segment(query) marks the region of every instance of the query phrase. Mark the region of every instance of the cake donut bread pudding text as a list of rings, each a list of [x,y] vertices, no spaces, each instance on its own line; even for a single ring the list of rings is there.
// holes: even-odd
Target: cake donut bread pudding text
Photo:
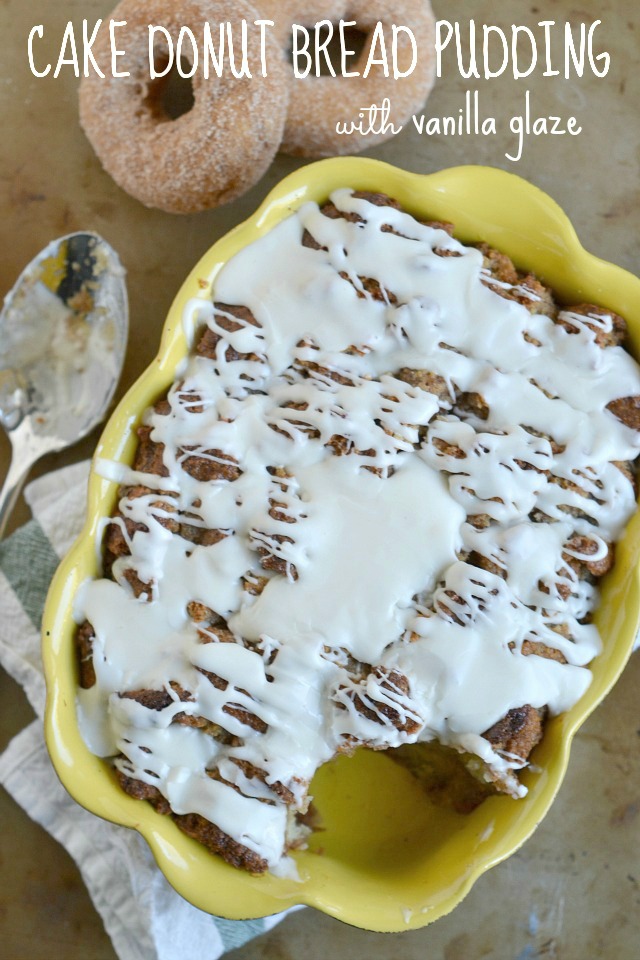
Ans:
[[[422,742],[457,762],[450,778],[455,809],[468,809],[491,792],[520,797],[527,791],[518,776],[544,732],[545,721],[575,704],[590,684],[589,664],[602,647],[592,616],[598,598],[597,579],[613,565],[615,545],[636,507],[634,462],[640,450],[640,369],[624,348],[625,320],[599,304],[560,305],[549,288],[488,245],[462,245],[445,222],[420,222],[385,195],[339,189],[321,207],[310,201],[228,261],[215,279],[212,299],[191,302],[185,320],[194,342],[171,387],[142,417],[133,467],[99,461],[97,469],[120,483],[115,513],[104,519],[103,576],[82,583],[75,600],[80,678],[79,709],[82,731],[92,751],[108,759],[124,791],[149,801],[227,862],[255,873],[283,870],[290,851],[305,842],[310,782],[320,765],[361,748],[389,749],[415,770]]]

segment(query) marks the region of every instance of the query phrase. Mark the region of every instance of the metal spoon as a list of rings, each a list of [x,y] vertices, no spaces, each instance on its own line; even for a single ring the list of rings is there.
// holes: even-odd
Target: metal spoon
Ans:
[[[12,448],[11,463],[0,494],[0,539],[23,483],[32,465],[45,453],[60,451],[85,436],[104,416],[119,379],[128,335],[128,303],[124,270],[115,251],[98,235],[84,232],[68,235],[51,243],[27,266],[6,298],[0,316],[0,422],[10,437]]]

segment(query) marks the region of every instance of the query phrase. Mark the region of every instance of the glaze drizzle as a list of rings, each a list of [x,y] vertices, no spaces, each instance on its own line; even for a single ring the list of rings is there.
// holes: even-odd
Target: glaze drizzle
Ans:
[[[127,775],[157,789],[177,814],[200,814],[276,870],[283,866],[293,811],[306,809],[308,786],[318,766],[353,746],[389,747],[432,738],[480,757],[514,796],[525,792],[515,775],[524,760],[494,748],[482,734],[511,710],[526,704],[558,714],[576,702],[590,683],[588,665],[602,644],[590,617],[598,594],[584,567],[604,562],[635,508],[633,484],[619,464],[634,460],[640,449],[639,433],[607,408],[613,400],[640,395],[639,367],[619,345],[601,346],[597,338],[611,331],[610,315],[553,314],[526,282],[504,283],[489,274],[481,252],[393,207],[376,205],[344,189],[330,198],[342,216],[329,217],[310,202],[230,260],[215,281],[215,305],[199,299],[188,306],[184,329],[205,332],[179,370],[165,402],[145,414],[147,437],[162,454],[162,476],[102,462],[97,469],[123,485],[117,519],[104,518],[106,528],[118,527],[126,545],[107,577],[83,584],[76,598],[75,617],[92,625],[95,684],[78,695],[82,727],[89,746]],[[162,707],[149,709],[137,692],[163,691]]]

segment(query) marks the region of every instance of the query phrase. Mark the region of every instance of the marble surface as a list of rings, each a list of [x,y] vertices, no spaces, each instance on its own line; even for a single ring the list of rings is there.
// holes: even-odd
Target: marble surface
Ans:
[[[395,935],[372,934],[351,928],[311,910],[300,911],[270,933],[229,955],[234,960],[322,960],[330,956],[384,960],[532,960],[536,958],[638,960],[640,955],[640,718],[637,708],[640,660],[637,654],[604,704],[587,722],[575,741],[568,776],[548,817],[519,853],[481,878],[465,901],[449,916],[420,931]],[[528,25],[541,37],[538,21],[602,23],[595,34],[596,46],[611,55],[608,76],[599,79],[588,69],[582,78],[544,77],[541,66],[529,78],[463,79],[448,51],[442,73],[423,113],[428,117],[458,116],[467,90],[478,91],[482,117],[496,116],[496,135],[420,135],[411,123],[394,140],[370,150],[368,154],[422,173],[468,162],[495,165],[519,174],[549,192],[569,214],[585,247],[637,274],[640,262],[640,10],[634,0],[541,0],[497,5],[486,0],[433,0],[437,17],[460,23],[464,37],[471,16],[477,24]],[[67,20],[94,22],[110,13],[111,0],[0,0],[0,246],[0,294],[8,290],[27,261],[54,236],[84,227],[99,231],[117,248],[127,268],[131,301],[131,336],[121,388],[125,389],[153,357],[165,313],[183,277],[211,243],[253,210],[273,184],[300,162],[279,156],[263,180],[235,204],[199,215],[178,218],[142,207],[119,190],[101,169],[77,122],[77,81],[68,67],[57,79],[37,79],[29,72],[25,38],[36,23],[46,28],[39,51],[55,59]],[[0,952],[10,960],[35,960],[54,957],[112,960],[115,955],[72,862],[61,849],[0,790]],[[518,163],[506,158],[517,151],[517,137],[509,129],[509,119],[522,113],[528,89],[533,116],[575,116],[581,135],[528,136]],[[29,720],[31,714],[19,688],[4,674],[0,679],[0,747]],[[37,473],[91,454],[96,434],[66,453],[41,461]],[[554,32],[551,53],[562,69],[562,30]],[[0,436],[0,471],[8,464],[9,447]],[[22,502],[13,517],[13,526],[29,517]]]

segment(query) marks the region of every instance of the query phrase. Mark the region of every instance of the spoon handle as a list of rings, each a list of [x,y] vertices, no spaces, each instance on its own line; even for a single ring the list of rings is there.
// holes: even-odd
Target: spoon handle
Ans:
[[[0,540],[3,537],[7,522],[12,511],[32,463],[23,461],[15,455],[15,450],[0,494]]]
[[[44,454],[59,450],[63,445],[58,438],[49,436],[40,436],[33,431],[29,416],[25,417],[14,429],[8,432],[12,448],[12,459],[0,495],[0,539],[2,539],[7,522],[25,480],[31,468]]]

